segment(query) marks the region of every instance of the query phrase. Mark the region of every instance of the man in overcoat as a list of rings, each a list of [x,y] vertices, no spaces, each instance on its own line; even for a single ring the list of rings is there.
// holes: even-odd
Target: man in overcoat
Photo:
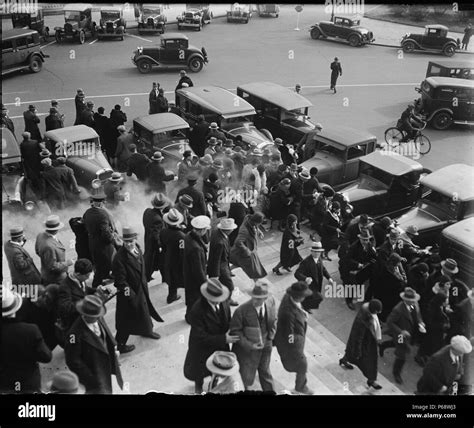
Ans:
[[[43,147],[37,140],[32,140],[30,132],[25,132],[21,135],[23,136],[23,140],[20,144],[20,150],[23,162],[24,169],[26,178],[30,180],[31,184],[35,189],[39,189],[40,176],[41,166],[41,160],[40,153]]]
[[[29,108],[23,114],[24,119],[25,127],[24,131],[30,133],[33,140],[41,141],[42,137],[37,123],[40,123],[40,119],[37,115],[37,108],[33,105],[29,105]]]
[[[133,350],[135,345],[125,345],[130,335],[139,335],[157,340],[161,336],[153,330],[152,318],[159,322],[164,322],[155,309],[150,299],[145,271],[145,265],[141,250],[136,241],[138,235],[131,227],[124,227],[122,237],[124,244],[117,252],[114,258],[112,269],[117,290],[116,325],[116,338],[118,349],[122,354]]]
[[[193,206],[191,210],[190,209],[190,214],[195,217],[201,215],[206,215],[207,210],[204,196],[203,192],[197,189],[196,186],[198,179],[197,175],[191,173],[187,178],[188,186],[178,191],[176,198],[176,202],[180,199],[178,198],[184,194],[190,195],[193,200]]]
[[[42,199],[47,202],[51,209],[56,209],[60,210],[64,209],[66,201],[66,187],[62,177],[61,171],[52,166],[52,162],[50,158],[45,158],[40,162],[44,169],[40,173],[40,183]]]
[[[76,116],[75,120],[74,125],[75,126],[80,124],[81,118],[83,112],[86,108],[85,99],[85,95],[83,90],[79,88],[77,91],[75,98],[75,102]]]
[[[151,159],[152,162],[147,165],[146,168],[148,179],[148,186],[151,191],[156,192],[162,193],[166,194],[166,182],[172,181],[177,178],[174,173],[168,174],[165,170],[161,164],[164,159],[163,155],[160,151],[156,151],[153,155]]]

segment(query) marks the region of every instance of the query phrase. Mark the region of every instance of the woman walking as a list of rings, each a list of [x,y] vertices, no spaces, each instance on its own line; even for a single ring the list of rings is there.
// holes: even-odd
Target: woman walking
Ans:
[[[298,222],[297,218],[293,213],[287,216],[286,227],[283,233],[280,254],[280,262],[271,270],[277,275],[282,275],[279,269],[282,267],[289,272],[291,272],[291,268],[301,262],[302,258],[299,253],[297,247],[301,245],[304,240],[298,227]]]

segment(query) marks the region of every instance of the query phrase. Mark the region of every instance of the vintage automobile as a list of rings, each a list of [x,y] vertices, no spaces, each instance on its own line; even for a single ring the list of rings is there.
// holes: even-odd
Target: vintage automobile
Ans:
[[[2,32],[2,76],[14,72],[27,69],[34,73],[41,71],[45,59],[50,56],[43,53],[40,47],[40,36],[38,32],[34,30],[24,29],[13,29]]]
[[[161,35],[161,40],[159,46],[139,47],[133,52],[132,61],[137,67],[140,72],[144,74],[149,73],[153,67],[164,68],[182,68],[187,66],[192,72],[199,72],[208,61],[207,53],[204,47],[200,49],[189,44],[189,40],[187,36],[177,33],[169,33],[165,35]]]
[[[417,111],[426,117],[429,124],[436,129],[441,130],[448,129],[453,123],[457,124],[474,125],[474,110],[472,102],[474,98],[474,81],[469,79],[463,79],[447,77],[429,77],[422,82],[421,88],[415,88],[422,96],[416,101]]]
[[[281,138],[286,143],[296,145],[305,134],[315,129],[315,125],[309,120],[308,109],[312,104],[309,100],[289,89],[274,83],[268,82],[256,82],[242,85],[237,88],[237,95],[242,98],[254,107],[257,113],[254,122],[258,129],[264,128],[270,131],[271,135],[276,138]]]
[[[186,10],[182,14],[177,17],[177,22],[178,30],[187,27],[191,27],[196,28],[199,32],[203,26],[210,23],[212,19],[212,13],[209,8],[209,4],[186,4]]]
[[[364,156],[371,153],[375,150],[377,142],[376,137],[367,132],[354,129],[342,126],[336,128],[331,130],[324,129],[314,137],[317,141],[316,152],[312,158],[304,161],[300,164],[307,169],[314,167],[318,168],[318,180],[333,187],[337,190],[347,183],[356,179],[359,175],[359,171],[360,159]]]
[[[431,77],[449,77],[453,78],[474,79],[474,65],[472,61],[455,61],[448,60],[444,61],[429,61],[426,74],[426,78]]]
[[[254,107],[246,101],[227,90],[216,86],[205,86],[195,87],[183,88],[176,91],[176,105],[180,111],[180,115],[189,123],[191,127],[195,125],[199,115],[203,114],[207,122],[216,122],[227,137],[234,140],[239,134],[242,138],[243,142],[248,145],[252,142],[256,143],[259,149],[263,149],[269,146],[274,147],[272,135],[269,131],[264,129],[258,130],[253,123],[252,120],[256,113]]]
[[[12,13],[11,16],[13,28],[28,28],[37,31],[43,38],[46,43],[49,39],[49,27],[44,25],[43,9],[39,6],[30,9],[32,10],[29,13],[25,12],[20,12]]]
[[[252,13],[250,5],[244,4],[235,3],[231,5],[231,10],[228,10],[226,15],[227,19],[227,22],[241,22],[248,23],[251,18]]]
[[[279,17],[279,14],[280,8],[278,4],[258,4],[257,6],[259,17],[273,16],[277,18]]]
[[[126,22],[123,16],[123,7],[106,6],[101,8],[100,13],[100,20],[99,25],[97,29],[97,38],[100,40],[106,38],[120,38],[122,41],[124,38],[124,34],[126,31]]]
[[[165,159],[164,161],[165,165],[175,171],[177,163],[182,160],[182,155],[185,150],[192,150],[189,145],[188,135],[189,129],[189,124],[178,115],[171,113],[158,113],[137,118],[133,120],[133,131],[136,141],[137,147],[139,152],[146,153],[149,157],[157,150],[161,151]]]
[[[421,50],[433,52],[438,52],[450,57],[454,55],[456,51],[460,46],[460,40],[452,37],[448,37],[448,27],[441,25],[425,25],[425,34],[410,33],[406,34],[401,41],[401,46],[404,52],[412,52],[416,50]]]
[[[158,33],[163,34],[165,31],[167,19],[163,11],[163,5],[159,4],[150,4],[147,3],[139,5],[138,29],[139,34],[143,34]]]
[[[44,135],[46,146],[52,154],[52,159],[62,156],[66,157],[66,165],[72,168],[78,184],[87,190],[92,189],[92,180],[99,180],[102,184],[111,177],[113,171],[109,163],[102,152],[98,134],[90,127],[83,125],[78,125],[47,131]]]
[[[420,177],[432,171],[424,169],[422,165],[414,160],[392,152],[383,152],[378,150],[360,158],[359,174],[357,180],[340,190],[354,208],[352,214],[356,216],[365,213],[374,216],[393,216],[400,215],[414,205],[422,195],[419,181]]]
[[[78,40],[80,44],[84,44],[87,37],[95,37],[96,33],[96,23],[92,21],[92,4],[66,4],[64,8],[64,13],[65,23],[63,27],[55,27],[55,36],[57,43],[61,43],[65,39],[69,39]]]
[[[456,277],[463,281],[472,289],[474,286],[474,217],[470,217],[445,228],[441,233],[440,248],[440,255],[443,259],[450,258],[456,260],[459,268],[459,272]]]
[[[318,24],[313,25],[309,30],[312,39],[315,39],[333,37],[348,41],[350,45],[354,47],[361,46],[372,43],[375,39],[372,32],[365,28],[360,26],[360,19],[348,19],[350,18],[336,16],[332,21],[322,21]]]
[[[426,195],[418,201],[417,205],[396,220],[399,226],[403,229],[411,225],[417,226],[419,232],[417,243],[421,246],[431,245],[438,243],[441,231],[446,227],[459,221],[474,216],[474,188],[472,184],[474,180],[474,167],[463,164],[454,164],[442,168],[420,179],[420,184],[430,190]]]

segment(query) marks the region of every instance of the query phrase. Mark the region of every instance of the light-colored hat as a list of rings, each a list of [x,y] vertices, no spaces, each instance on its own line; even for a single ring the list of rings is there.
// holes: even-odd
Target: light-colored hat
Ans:
[[[189,84],[185,82],[183,82],[181,86],[184,88],[190,87],[189,86]]]
[[[315,241],[317,242],[313,242],[311,246],[311,251],[324,252],[324,249],[321,242],[319,241]]]
[[[109,181],[114,182],[119,182],[123,180],[123,178],[120,172],[113,172],[110,178],[109,177]]]
[[[188,208],[192,208],[193,206],[193,199],[190,195],[186,194],[184,194],[179,197],[179,202],[180,202]]]
[[[63,370],[55,373],[52,380],[47,383],[47,389],[49,393],[64,394],[85,394],[85,387],[81,384],[79,382],[78,376],[74,373],[70,371]]]
[[[127,226],[125,227],[123,227],[122,237],[123,241],[132,241],[137,238],[138,234],[133,227]]]
[[[417,226],[413,225],[409,225],[406,229],[406,233],[408,233],[417,236],[415,235],[419,235],[418,229]]]
[[[6,317],[12,315],[18,311],[22,304],[22,298],[20,294],[10,289],[3,285],[2,288],[2,317]]]
[[[450,344],[453,350],[460,354],[469,354],[472,350],[472,345],[470,341],[464,336],[460,335],[458,335],[451,338]]]
[[[310,179],[311,179],[311,175],[310,174],[307,170],[304,170],[299,173],[299,177],[303,180],[306,181]]]
[[[207,369],[212,373],[223,376],[231,376],[239,372],[239,364],[236,356],[233,352],[221,351],[216,351],[207,359],[206,364]]]
[[[235,223],[235,220],[232,218],[221,218],[219,223],[217,226],[217,228],[224,230],[234,230],[238,227]]]
[[[209,278],[205,283],[201,285],[200,290],[202,295],[207,299],[213,302],[217,303],[222,302],[228,299],[230,292],[228,288],[224,286],[217,278]]]
[[[52,164],[52,160],[48,157],[43,159],[42,159],[40,163],[43,165],[47,166],[51,166]]]
[[[218,126],[216,122],[212,122],[210,125],[210,128],[213,129],[218,129]]]
[[[173,208],[171,208],[163,217],[164,222],[170,225],[175,226],[176,226],[180,224],[184,221],[184,217],[183,216],[177,209]]]
[[[64,224],[60,221],[59,216],[55,215],[52,215],[48,217],[44,223],[46,231],[47,230],[59,230],[63,228]]]
[[[123,125],[119,125],[117,128],[118,131],[121,132],[126,132],[126,127]]]
[[[224,168],[222,159],[214,159],[212,165],[213,168],[215,169],[219,169],[219,170]]]
[[[195,217],[191,220],[191,226],[196,229],[210,229],[211,227],[211,221],[209,217],[204,215],[200,215]]]
[[[45,148],[46,149],[42,149],[40,153],[40,157],[43,158],[47,158],[51,156],[51,152],[49,150]]]
[[[402,293],[400,293],[400,296],[402,300],[409,302],[416,302],[420,300],[420,296],[414,289],[410,287],[406,287]]]
[[[459,267],[458,269],[457,263],[454,259],[448,258],[448,259],[441,261],[441,265],[442,269],[448,272],[448,273],[455,274],[459,272]]]

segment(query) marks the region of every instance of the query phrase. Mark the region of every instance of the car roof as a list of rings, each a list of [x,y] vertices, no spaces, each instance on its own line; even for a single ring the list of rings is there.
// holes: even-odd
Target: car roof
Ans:
[[[163,4],[158,4],[144,3],[143,6],[144,9],[148,8],[153,10],[156,9],[160,8],[161,9],[163,8]]]
[[[93,8],[92,4],[80,3],[76,4],[66,4],[63,8],[64,11],[83,11],[87,9],[91,9]]]
[[[474,181],[474,167],[464,164],[453,164],[442,168],[420,179],[422,184],[438,192],[448,196],[457,196],[458,200],[465,201],[474,199],[474,188],[472,184]]]
[[[223,88],[215,86],[201,86],[199,87],[192,87],[179,89],[176,93],[181,93],[191,100],[196,102],[204,108],[210,110],[223,116],[225,119],[233,117],[248,115],[255,115],[256,112],[253,106],[243,99]]]
[[[360,144],[372,140],[376,141],[376,137],[368,132],[361,130],[343,126],[338,126],[332,129],[323,129],[316,137],[317,141],[328,142],[333,142],[340,146],[348,147]]]
[[[474,81],[469,79],[454,78],[450,77],[445,77],[436,76],[432,77],[428,77],[426,80],[432,87],[447,86],[454,86],[459,87],[474,88]]]
[[[99,137],[95,130],[88,126],[84,125],[75,125],[77,126],[72,126],[49,131],[48,131],[43,135],[47,138],[54,141],[59,142],[67,141],[71,142],[75,142]]]
[[[20,147],[13,133],[7,128],[1,128],[2,140],[2,166],[11,164],[21,162],[21,156]]]
[[[122,11],[123,9],[123,7],[121,6],[117,6],[111,5],[109,6],[105,6],[100,8],[101,11]]]
[[[37,31],[29,29],[15,28],[16,29],[11,29],[3,32],[1,37],[3,41],[16,38],[22,36],[24,36],[32,34],[37,33]]]
[[[429,65],[438,65],[447,68],[474,68],[474,63],[473,61],[451,60],[437,60],[435,61],[429,61]]]
[[[370,165],[380,169],[394,176],[400,176],[415,171],[421,171],[423,168],[421,164],[412,159],[393,152],[386,153],[381,151],[375,151],[359,159]]]
[[[172,39],[180,39],[189,40],[187,36],[181,33],[176,33],[170,32],[172,33],[166,33],[161,35],[160,37],[165,40]]]
[[[445,25],[436,24],[433,24],[429,25],[425,25],[425,28],[429,28],[445,30],[448,31],[448,27],[444,26]]]
[[[189,128],[189,124],[183,119],[179,116],[173,113],[158,113],[155,114],[144,116],[139,117],[133,120],[133,122],[155,133],[165,132],[180,129]]]
[[[313,105],[309,100],[294,91],[280,85],[270,82],[254,82],[238,86],[244,91],[248,92],[268,102],[281,107],[286,110],[294,110],[300,108],[309,107]]]
[[[474,249],[474,217],[470,217],[465,219],[447,227],[448,228],[443,229],[442,234],[446,237],[450,238]]]

